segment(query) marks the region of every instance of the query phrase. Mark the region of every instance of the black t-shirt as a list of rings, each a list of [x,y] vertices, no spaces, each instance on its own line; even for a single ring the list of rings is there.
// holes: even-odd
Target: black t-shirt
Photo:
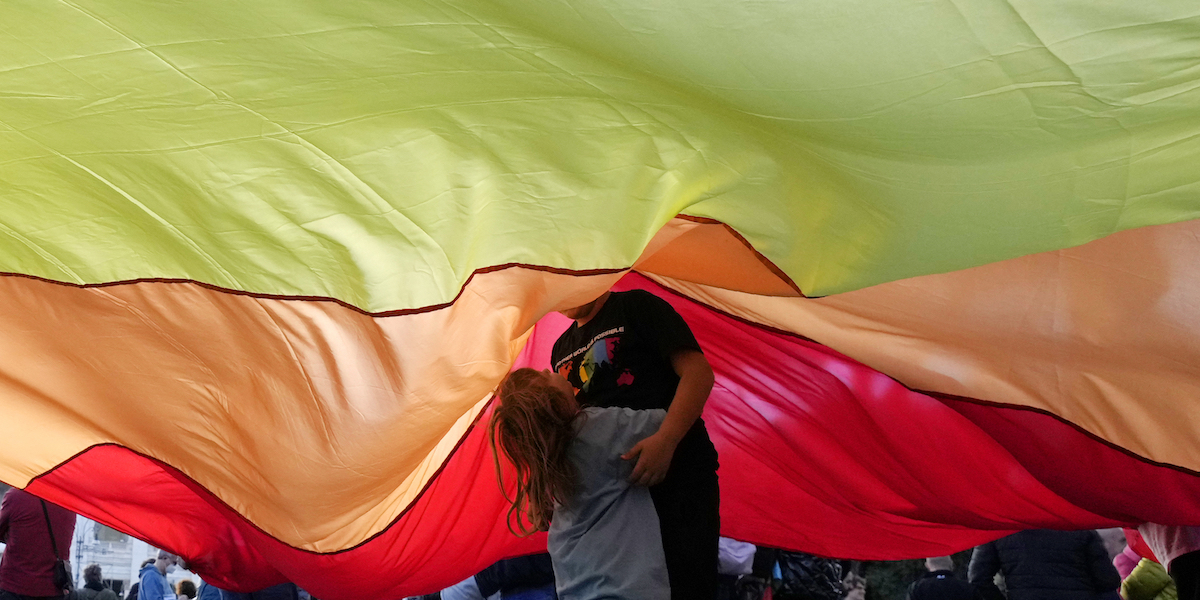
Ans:
[[[578,401],[585,406],[608,407],[626,407],[636,409],[668,409],[673,399],[680,379],[671,365],[671,356],[680,351],[701,351],[684,319],[665,301],[643,290],[612,293],[596,315],[582,327],[574,322],[553,345],[551,360],[553,369],[565,377],[575,389]],[[674,478],[680,472],[696,469],[710,472],[716,469],[717,457],[702,420],[698,419],[676,448],[668,478]]]

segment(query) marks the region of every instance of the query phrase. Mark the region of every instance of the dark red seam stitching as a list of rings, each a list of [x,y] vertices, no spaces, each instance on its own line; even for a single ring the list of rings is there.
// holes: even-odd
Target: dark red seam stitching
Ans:
[[[722,315],[730,319],[765,331],[782,335],[829,348],[827,346],[800,334],[765,324],[756,322],[713,306],[701,300],[689,296],[683,292],[664,285],[640,273],[641,277],[654,286],[680,298]],[[845,358],[862,365],[850,357]],[[845,355],[838,352],[841,357]],[[812,299],[807,297],[802,299]]]
[[[210,491],[202,484],[179,469],[161,460],[118,443],[110,442],[95,444],[84,449],[46,471],[30,479],[25,488],[96,447],[113,446],[138,455],[174,472],[190,481],[252,528],[261,534],[287,547],[302,553],[319,556],[336,555],[356,550],[386,533],[393,527],[419,503],[444,471],[470,435],[479,424],[494,400],[492,395],[474,420],[449,453],[439,468],[430,476],[421,490],[413,500],[385,527],[353,546],[329,552],[322,552],[295,547],[267,532]]]
[[[233,289],[195,280],[178,278],[142,278],[109,282],[80,284],[55,280],[39,276],[12,272],[0,272],[0,277],[17,277],[79,289],[102,288],[146,283],[169,284],[191,284],[216,292],[262,299],[286,301],[324,302],[335,304],[363,315],[371,317],[386,317],[417,314],[439,310],[449,307],[460,298],[476,275],[484,274],[512,268],[519,268],[572,276],[593,276],[620,273],[631,269],[625,268],[575,270],[522,263],[508,263],[478,269],[471,274],[451,301],[412,309],[401,309],[373,312],[365,310],[347,302],[333,297],[276,294]]]
[[[1121,446],[1100,437],[1063,417],[1041,408],[1029,406],[1015,405],[939,392],[933,392],[908,388],[914,392],[921,393],[942,401],[956,401],[994,408],[1002,408],[1038,413],[1055,419],[1075,429],[1080,433],[1096,442],[1100,443],[1135,459],[1153,466],[1170,469],[1194,476],[1200,476],[1200,472],[1186,467],[1157,461],[1139,455]]]
[[[423,307],[372,312],[337,298],[325,296],[275,294],[234,289],[187,278],[162,278],[154,277],[82,284],[52,279],[40,276],[13,272],[0,272],[0,277],[17,277],[79,289],[103,288],[144,283],[177,284],[191,284],[216,292],[262,299],[288,301],[329,302],[370,317],[386,317],[425,313],[443,309],[451,305],[459,299],[476,275],[490,273],[512,268],[519,268],[570,276],[591,276],[612,274],[631,270],[635,267],[573,270],[565,268],[514,262],[479,268],[472,272],[451,301]],[[714,224],[722,226],[751,252],[770,271],[802,297],[808,297],[786,273],[758,251],[738,232],[731,227],[717,220],[680,214],[676,218],[703,224]]]
[[[934,392],[913,388],[894,378],[808,337],[768,325],[755,322],[710,305],[700,300],[646,278],[648,282],[657,287],[691,302],[742,323],[770,332],[783,335],[821,346],[837,353],[842,357],[864,367],[883,374],[899,385],[912,392],[925,395],[941,401],[954,400],[997,408],[1032,412],[1051,417],[1069,426],[1093,440],[1120,452],[1130,457],[1152,466],[1168,468],[1193,476],[1200,476],[1200,472],[1186,467],[1157,461],[1137,454],[1130,450],[1098,436],[1065,418],[1041,408],[973,398],[938,392]]]
[[[701,224],[720,225],[737,240],[741,243],[773,274],[802,297],[809,298],[794,281],[782,269],[760,252],[743,236],[735,229],[729,225],[715,219],[679,214],[676,218]]]
[[[1180,466],[1152,460],[1097,436],[1061,416],[1039,408],[971,398],[916,389],[887,376],[905,389],[937,399],[955,400],[1003,409],[1029,411],[1051,417],[1069,426],[1093,440],[1149,465],[1171,469],[1189,475],[1200,475],[1197,471]],[[387,532],[419,502],[447,466],[485,414],[493,399],[489,399],[483,409],[412,502],[387,526],[354,546],[330,552],[319,552],[294,547],[266,532],[210,492],[211,496],[260,533],[298,551],[316,555],[333,555],[355,550]],[[143,282],[192,283],[215,290],[249,296],[289,300],[321,300],[334,302],[371,316],[391,316],[383,313],[371,313],[332,298],[269,295],[231,290],[189,280],[146,279],[94,284],[76,284],[51,280],[35,276],[13,273],[0,273],[0,276],[17,276],[79,288],[108,286]],[[650,284],[693,303],[739,322],[770,332],[828,347],[802,335],[760,323],[735,315],[644,277]],[[103,443],[90,446],[48,470],[30,479],[29,484],[49,474],[95,447],[104,446],[120,447],[174,470],[207,492],[207,488],[178,469],[153,457],[115,443]],[[597,270],[593,272],[572,272],[568,270],[511,263],[506,265],[481,269],[472,274],[513,267],[522,267],[570,275],[610,274],[627,269]],[[398,314],[436,310],[433,306],[407,311],[393,311]],[[712,220],[679,215],[680,217],[703,222]],[[839,352],[841,356],[865,367],[869,367]]]

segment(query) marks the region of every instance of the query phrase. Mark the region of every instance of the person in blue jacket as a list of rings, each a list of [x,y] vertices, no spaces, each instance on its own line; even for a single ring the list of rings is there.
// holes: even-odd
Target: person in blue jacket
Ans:
[[[196,600],[221,600],[221,590],[205,581],[202,580],[198,590],[198,595]]]
[[[160,550],[154,562],[143,566],[139,574],[139,589],[138,596],[140,600],[176,600],[177,596],[174,590],[166,580],[166,574],[175,571],[179,562],[178,556],[164,550]]]

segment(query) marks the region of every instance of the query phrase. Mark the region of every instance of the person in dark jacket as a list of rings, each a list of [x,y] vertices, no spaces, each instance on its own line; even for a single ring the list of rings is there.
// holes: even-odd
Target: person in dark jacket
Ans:
[[[1003,600],[1004,596],[992,581],[996,573],[1003,572],[1009,600],[1119,600],[1120,578],[1109,559],[1099,534],[1093,530],[1077,531],[1027,530],[975,547],[969,567],[969,582],[976,586],[986,600]]]
[[[780,586],[773,596],[777,600],[842,600],[847,595],[842,585],[842,569],[839,561],[820,557],[808,553],[779,550],[777,561],[780,572]]]
[[[948,556],[926,558],[926,564],[927,572],[909,587],[906,600],[983,600],[974,586],[967,582],[956,578],[953,571],[954,566],[952,558]]]
[[[119,600],[118,594],[103,585],[103,573],[100,565],[94,563],[89,565],[84,569],[83,574],[85,585],[76,591],[78,600]]]

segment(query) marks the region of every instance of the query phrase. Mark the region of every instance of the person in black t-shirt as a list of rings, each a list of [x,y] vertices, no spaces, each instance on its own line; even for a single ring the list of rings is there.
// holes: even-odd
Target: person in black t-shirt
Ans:
[[[667,409],[667,416],[657,432],[634,446],[623,458],[637,461],[630,481],[649,486],[659,519],[673,600],[710,600],[716,597],[718,584],[719,494],[717,479],[717,454],[700,417],[714,381],[713,372],[685,321],[667,302],[641,289],[625,292],[608,292],[588,304],[560,312],[575,321],[554,344],[551,355],[552,369],[567,379],[575,389],[578,402],[583,406]]]

